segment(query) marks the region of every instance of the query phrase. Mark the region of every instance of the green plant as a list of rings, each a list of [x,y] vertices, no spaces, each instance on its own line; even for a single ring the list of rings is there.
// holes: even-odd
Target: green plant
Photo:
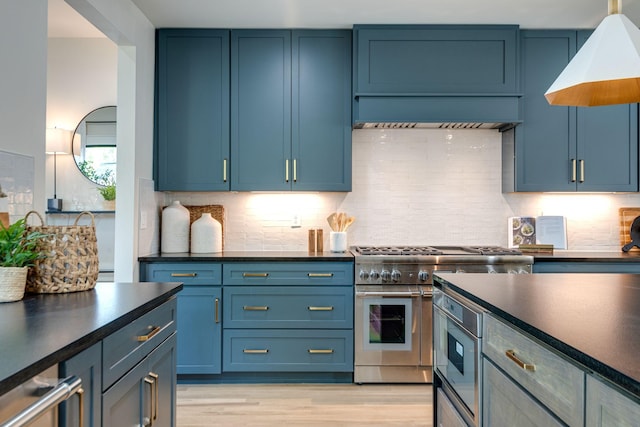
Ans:
[[[116,188],[115,184],[110,184],[103,187],[100,187],[97,189],[105,200],[107,201],[111,201],[116,199]]]
[[[46,255],[37,251],[37,241],[47,236],[47,234],[34,231],[28,232],[26,228],[26,223],[24,219],[20,219],[7,227],[0,223],[0,267],[25,267],[32,266],[36,260],[46,257]]]

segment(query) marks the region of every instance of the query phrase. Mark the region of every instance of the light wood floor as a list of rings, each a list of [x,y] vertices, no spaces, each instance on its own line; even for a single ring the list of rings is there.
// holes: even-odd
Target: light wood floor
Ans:
[[[279,426],[423,426],[432,427],[432,385],[332,384],[222,384],[218,385],[179,385],[177,391],[177,427],[230,426]]]

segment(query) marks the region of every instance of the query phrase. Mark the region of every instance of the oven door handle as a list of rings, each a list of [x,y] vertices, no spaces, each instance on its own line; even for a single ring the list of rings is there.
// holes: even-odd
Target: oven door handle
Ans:
[[[368,291],[360,292],[356,291],[356,297],[381,297],[404,298],[409,297],[414,298],[419,297],[422,295],[420,291]]]

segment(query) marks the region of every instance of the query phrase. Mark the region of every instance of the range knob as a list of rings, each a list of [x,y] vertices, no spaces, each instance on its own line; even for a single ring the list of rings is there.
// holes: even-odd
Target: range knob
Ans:
[[[401,272],[399,270],[394,269],[391,273],[391,278],[394,282],[398,282],[400,280],[401,276]]]
[[[429,273],[428,271],[420,270],[418,274],[418,280],[424,282],[428,281],[429,279]]]
[[[382,270],[380,274],[381,277],[383,281],[389,281],[391,278],[391,273],[387,270]]]
[[[373,269],[369,272],[369,276],[370,280],[375,281],[380,277],[378,272],[374,269]]]
[[[359,274],[359,278],[362,280],[367,280],[369,277],[369,272],[368,272],[364,270],[360,270]]]

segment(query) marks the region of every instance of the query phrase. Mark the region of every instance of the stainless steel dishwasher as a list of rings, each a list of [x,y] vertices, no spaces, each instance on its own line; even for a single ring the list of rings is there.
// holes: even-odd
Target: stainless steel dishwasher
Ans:
[[[75,396],[79,397],[78,419],[83,420],[82,392],[81,378],[73,376],[63,379],[58,379],[58,365],[56,364],[0,396],[0,427],[20,427],[24,426],[35,427],[44,427],[59,426],[58,409],[59,404]]]

